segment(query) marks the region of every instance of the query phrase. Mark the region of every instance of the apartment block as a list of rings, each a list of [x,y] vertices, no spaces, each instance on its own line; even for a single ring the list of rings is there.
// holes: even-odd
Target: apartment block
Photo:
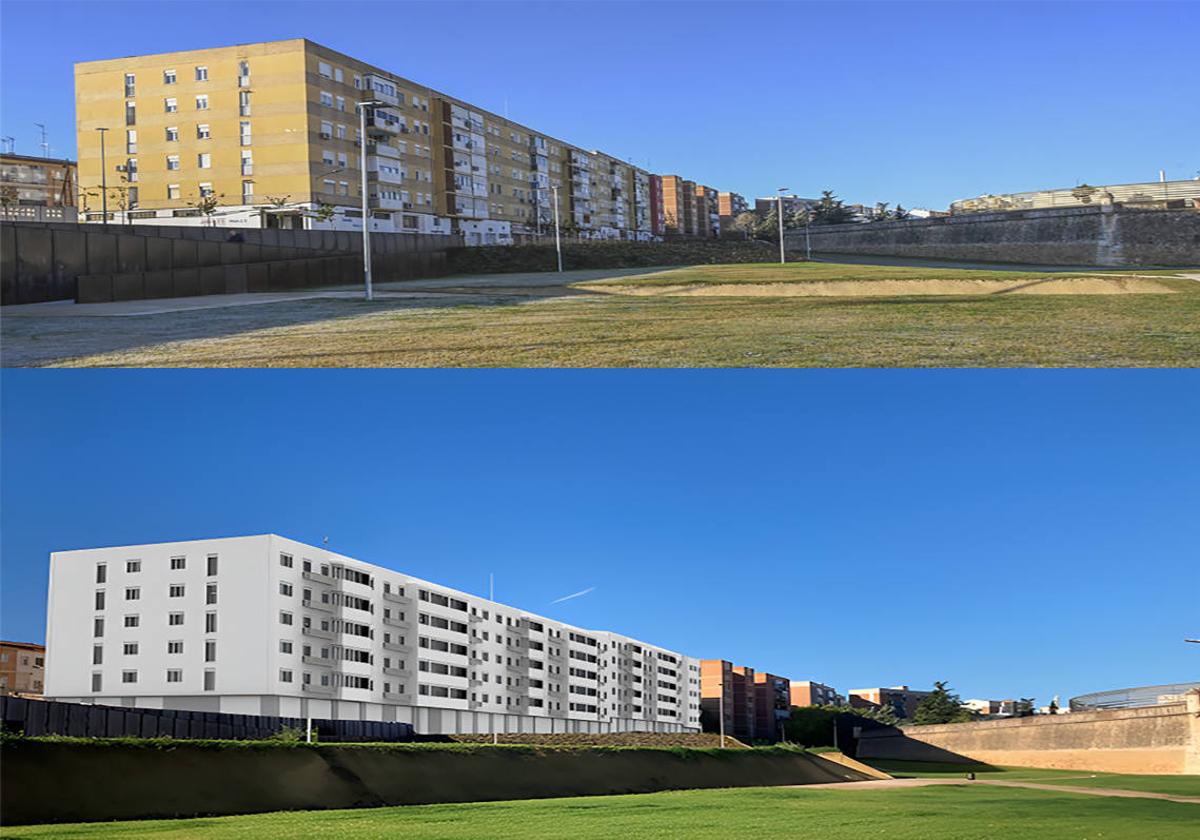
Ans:
[[[846,697],[838,693],[833,687],[814,681],[791,681],[790,688],[791,705],[800,707],[826,705],[846,705]]]
[[[848,692],[851,707],[870,708],[890,708],[900,718],[908,718],[912,716],[921,700],[932,692],[912,690],[906,685],[899,686],[853,689]]]
[[[63,701],[234,713],[409,722],[421,733],[697,731],[700,725],[700,663],[679,653],[616,633],[580,628],[275,535],[262,535],[57,552],[51,555],[48,611],[46,697]]]
[[[784,727],[791,714],[790,682],[787,678],[763,672],[754,673],[754,692],[755,736],[756,740],[773,742],[781,739]]]
[[[0,157],[0,218],[10,220],[57,221],[75,221],[77,204],[76,167],[75,161],[3,153]]]
[[[718,191],[708,186],[697,184],[695,188],[695,207],[697,235],[707,238],[719,237],[721,229],[719,212]]]
[[[664,218],[664,228],[666,236],[683,237],[697,237],[703,235],[697,219],[696,194],[696,184],[675,175],[662,175]]]
[[[749,208],[747,201],[743,196],[733,192],[718,192],[718,213],[722,231],[732,230],[733,223],[740,214],[748,212]]]
[[[45,666],[45,646],[33,643],[0,641],[0,694],[14,694],[24,696],[39,696],[43,693]]]
[[[364,153],[371,230],[463,234],[468,244],[505,244],[516,234],[535,234],[552,226],[556,201],[563,224],[587,237],[636,240],[652,238],[648,172],[600,152],[588,151],[401,76],[304,39],[300,39],[86,62],[75,65],[79,177],[86,194],[98,193],[101,180],[101,134],[104,138],[110,212],[119,220],[163,224],[362,229],[362,158]],[[356,105],[370,100],[379,104],[366,109],[365,132]],[[86,220],[100,219],[96,200],[86,207]]]
[[[705,713],[707,731],[719,731],[724,714],[724,732],[746,742],[756,739],[755,678],[754,669],[736,665],[726,660],[700,660],[701,684],[701,706]]]

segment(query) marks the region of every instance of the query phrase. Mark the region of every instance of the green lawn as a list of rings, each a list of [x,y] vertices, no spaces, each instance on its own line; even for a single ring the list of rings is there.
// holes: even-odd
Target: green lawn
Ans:
[[[958,764],[934,762],[870,760],[869,764],[898,778],[936,778],[959,777],[974,771],[979,778],[1016,781],[1029,781],[1070,786],[1111,788],[1200,797],[1200,775],[1143,775],[1104,773],[1095,773],[1088,771],[999,766],[980,764]]]
[[[1195,840],[1199,806],[1159,801],[1109,798],[982,786],[973,788],[943,787],[888,791],[848,791],[772,788],[671,792],[640,795],[330,811],[314,811],[200,819],[7,828],[0,831],[3,838],[45,837],[202,838],[355,838],[470,838],[516,836],[524,838],[725,838],[771,832],[778,836],[804,836],[835,840],[997,840]]]

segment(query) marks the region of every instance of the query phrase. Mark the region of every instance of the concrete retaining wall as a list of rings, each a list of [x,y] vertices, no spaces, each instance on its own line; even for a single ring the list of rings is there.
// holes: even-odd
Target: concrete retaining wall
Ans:
[[[1168,210],[1142,210],[1109,205],[1103,206],[966,214],[934,219],[811,227],[809,232],[813,253],[888,256],[951,260],[1069,265],[1126,266],[1200,266],[1200,211],[1190,209]],[[805,244],[803,229],[786,233],[788,250],[803,252]]]
[[[78,299],[80,277],[173,273],[183,279],[177,285],[224,290],[240,286],[240,270],[232,270],[233,277],[207,283],[190,278],[214,266],[249,266],[261,263],[361,254],[361,236],[345,231],[239,230],[246,242],[226,242],[230,229],[145,226],[85,226],[69,224],[5,223],[0,224],[0,300],[5,304]],[[444,274],[446,250],[461,245],[461,237],[418,234],[372,234],[373,266],[383,280]],[[158,279],[144,288],[159,289],[164,283]],[[209,278],[215,278],[218,272],[208,271]]]
[[[0,804],[6,825],[248,813],[298,809],[341,808],[650,792],[660,790],[798,784],[866,780],[869,775],[813,755],[787,750],[587,749],[454,746],[450,748],[397,745],[292,746],[230,742],[121,743],[8,740],[0,755]]]
[[[1150,774],[1200,774],[1200,693],[1190,700],[1194,708],[1176,704],[1152,707],[1008,719],[863,732],[858,743],[857,758],[930,761],[977,762],[1002,765]]]

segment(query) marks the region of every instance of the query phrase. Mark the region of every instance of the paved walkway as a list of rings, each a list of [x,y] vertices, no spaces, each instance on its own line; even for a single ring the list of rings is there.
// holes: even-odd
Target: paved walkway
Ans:
[[[884,790],[947,785],[965,786],[984,785],[1007,787],[1017,787],[1066,793],[1125,798],[1145,798],[1200,805],[1200,796],[1188,796],[1122,789],[1060,785],[1029,781],[1011,781],[984,779],[969,780],[962,778],[940,779],[897,779],[856,782],[828,783],[791,786],[808,789],[868,790]]]

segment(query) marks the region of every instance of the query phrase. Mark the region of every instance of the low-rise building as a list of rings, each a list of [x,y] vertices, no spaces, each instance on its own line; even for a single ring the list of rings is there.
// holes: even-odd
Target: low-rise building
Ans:
[[[830,705],[846,705],[846,697],[840,694],[832,687],[818,682],[806,681],[790,681],[790,704],[799,707]]]
[[[51,555],[48,607],[46,697],[64,701],[226,713],[412,723],[420,733],[698,731],[700,724],[700,672],[695,659],[609,630],[588,630],[275,535],[264,535],[57,552]]]
[[[77,221],[76,161],[0,153],[0,218],[7,220],[53,221]]]
[[[43,695],[45,653],[45,646],[35,643],[0,641],[0,694],[28,696],[39,696]]]
[[[912,690],[906,685],[899,686],[853,689],[849,691],[849,706],[863,708],[889,708],[900,718],[904,719],[912,716],[920,702],[932,692]]]

